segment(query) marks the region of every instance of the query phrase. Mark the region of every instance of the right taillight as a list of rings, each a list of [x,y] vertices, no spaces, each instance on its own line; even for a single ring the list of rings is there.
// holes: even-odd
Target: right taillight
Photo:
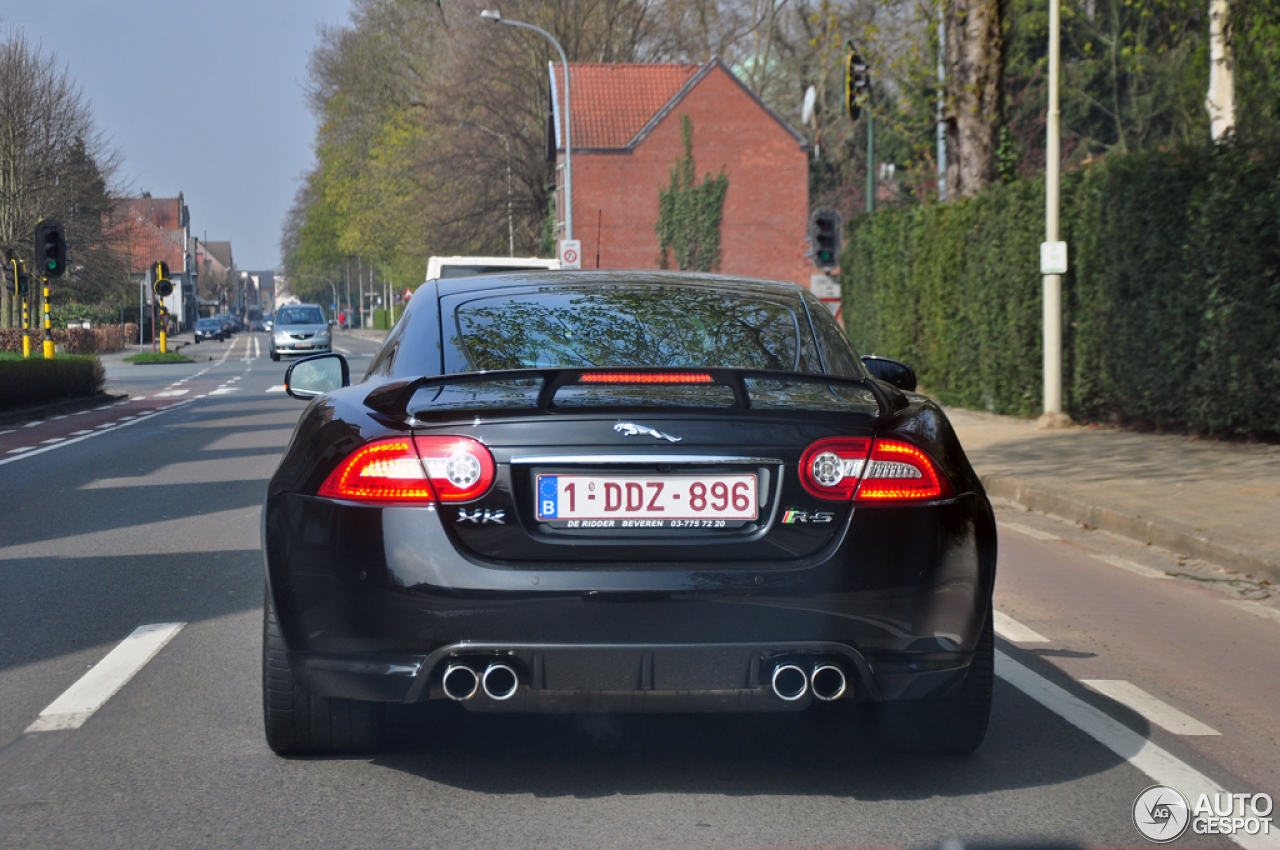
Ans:
[[[908,443],[889,440],[876,440],[855,498],[859,502],[915,501],[945,498],[952,495],[952,490],[945,476],[930,457],[920,449]]]
[[[952,490],[945,476],[927,454],[913,445],[900,441],[857,438],[827,438],[814,443],[802,454],[799,471],[801,483],[810,494],[825,500],[876,503],[930,500],[951,496]]]
[[[328,476],[318,492],[320,496],[358,502],[383,504],[394,503],[424,504],[469,501],[484,495],[493,484],[496,470],[492,455],[484,445],[471,438],[426,436],[412,438],[406,437],[378,440],[361,447],[350,455]]]

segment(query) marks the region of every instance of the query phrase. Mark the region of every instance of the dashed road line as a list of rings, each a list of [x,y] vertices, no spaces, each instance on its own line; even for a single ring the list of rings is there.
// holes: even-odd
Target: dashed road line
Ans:
[[[1028,526],[1019,523],[1002,520],[1000,520],[999,525],[1037,540],[1043,541],[1060,540],[1059,536]]]
[[[209,396],[214,396],[227,395],[239,391],[239,388],[235,387],[220,387],[213,390],[208,393]]]
[[[1018,622],[1008,615],[998,610],[993,612],[995,633],[1004,639],[1014,643],[1049,643],[1049,639],[1030,628]]]
[[[95,666],[41,712],[35,721],[26,728],[27,733],[77,729],[144,667],[183,627],[185,623],[162,623],[141,626],[128,636]]]
[[[91,432],[80,436],[73,436],[69,438],[60,438],[58,442],[40,447],[26,447],[19,449],[10,450],[6,453],[14,456],[0,459],[0,466],[67,446],[73,445],[100,435],[110,433],[115,430],[147,421],[165,411],[157,409],[137,416],[132,416],[110,423],[104,423]],[[171,410],[189,404],[194,399],[181,401],[166,408]]]
[[[1230,793],[1218,783],[1118,721],[997,650],[996,655],[996,672],[999,677],[1094,739],[1157,783],[1175,787],[1190,799],[1198,799],[1199,794]],[[1280,832],[1264,835],[1251,836],[1241,831],[1230,837],[1245,850],[1277,850],[1280,846]]]
[[[1126,680],[1097,680],[1081,679],[1081,683],[1124,705],[1150,722],[1174,734],[1188,736],[1217,736],[1221,733],[1159,699]]]
[[[267,388],[266,393],[286,393],[286,387],[283,383],[278,385],[273,385]]]
[[[179,397],[190,392],[190,389],[171,389],[159,392],[150,397],[153,399]]]
[[[1100,561],[1142,577],[1156,579],[1166,579],[1171,578],[1166,573],[1150,568],[1119,556],[1111,555],[1095,555],[1090,556],[1096,560]]]

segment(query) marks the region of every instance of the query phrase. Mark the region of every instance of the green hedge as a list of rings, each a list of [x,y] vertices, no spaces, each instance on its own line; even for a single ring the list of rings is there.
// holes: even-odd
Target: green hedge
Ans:
[[[1074,417],[1204,433],[1280,435],[1280,147],[1246,147],[1234,144],[1112,157],[1063,177],[1062,236],[1069,244],[1071,270],[1064,278],[1064,391],[1066,408]],[[926,388],[946,403],[1003,413],[1033,416],[1042,410],[1041,289],[1038,261],[1044,226],[1043,181],[994,186],[974,198],[946,204],[889,210],[851,220],[842,261],[846,325],[858,351],[898,357],[915,365]]]
[[[28,360],[12,355],[0,356],[0,411],[53,402],[61,399],[93,395],[101,392],[105,377],[103,366],[96,357],[65,355],[49,360],[41,358],[38,352]]]

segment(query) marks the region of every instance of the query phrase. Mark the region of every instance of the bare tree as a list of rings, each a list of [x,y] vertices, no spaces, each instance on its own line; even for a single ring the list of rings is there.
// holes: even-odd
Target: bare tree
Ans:
[[[109,214],[108,187],[117,159],[107,150],[94,126],[89,106],[77,84],[52,54],[44,54],[17,29],[0,30],[0,251],[31,263],[33,226],[43,217],[61,218],[78,255],[77,264],[96,255],[107,240],[103,217]],[[5,326],[13,325],[12,307],[0,310]],[[97,270],[110,263],[110,256],[98,257]]]

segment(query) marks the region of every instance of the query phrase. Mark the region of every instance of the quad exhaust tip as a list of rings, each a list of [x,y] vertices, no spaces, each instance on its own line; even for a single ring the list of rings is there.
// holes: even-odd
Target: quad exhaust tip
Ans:
[[[783,664],[774,669],[771,680],[772,690],[777,697],[785,701],[792,702],[800,699],[808,692],[809,680],[804,670],[793,664]]]
[[[514,695],[518,687],[518,677],[514,669],[504,664],[492,663],[486,669],[482,678],[482,686],[486,695],[493,700],[500,701],[508,699]]]
[[[823,701],[833,701],[839,698],[846,692],[847,682],[844,672],[838,667],[831,664],[822,664],[815,667],[810,677],[811,686],[815,697]]]
[[[458,701],[466,700],[474,696],[480,685],[480,678],[472,668],[462,664],[450,664],[444,672],[442,679],[442,687],[445,694],[448,698]]]

